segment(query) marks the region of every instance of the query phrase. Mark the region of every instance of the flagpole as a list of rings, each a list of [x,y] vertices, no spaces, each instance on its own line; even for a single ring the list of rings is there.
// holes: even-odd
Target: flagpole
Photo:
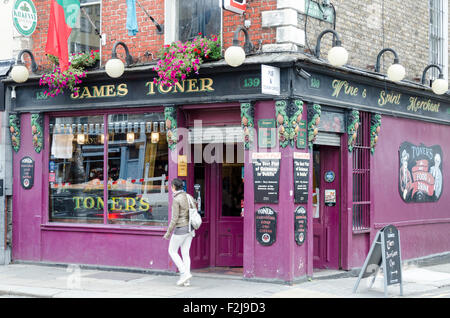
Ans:
[[[98,35],[101,40],[102,38],[102,37],[99,31],[96,26],[92,21],[89,16],[86,12],[84,8],[80,8],[82,12],[87,18],[88,20],[95,30],[96,34]]]
[[[161,25],[160,25],[155,21],[153,17],[149,15],[149,13],[144,9],[146,8],[143,8],[139,1],[140,0],[136,0],[136,1],[139,6],[145,13],[155,25],[157,29],[159,34],[163,33],[163,29],[162,29]]]

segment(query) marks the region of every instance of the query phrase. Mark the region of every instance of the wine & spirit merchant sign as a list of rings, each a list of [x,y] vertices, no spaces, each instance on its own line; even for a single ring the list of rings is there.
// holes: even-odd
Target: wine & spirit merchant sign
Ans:
[[[13,24],[19,33],[24,36],[31,36],[36,29],[37,21],[37,13],[34,4],[31,0],[16,0],[12,12]]]

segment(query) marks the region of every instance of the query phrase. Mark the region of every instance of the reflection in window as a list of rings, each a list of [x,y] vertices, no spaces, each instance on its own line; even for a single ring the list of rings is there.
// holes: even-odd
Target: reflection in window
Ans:
[[[103,137],[104,125],[102,116],[92,116],[88,117],[78,117],[50,118],[51,151],[49,165],[49,180],[50,196],[49,201],[50,221],[66,222],[103,223],[103,170],[104,154]]]
[[[108,119],[108,215],[108,223],[123,224],[128,223],[146,225],[167,225],[168,215],[168,149],[164,125],[164,115],[160,113],[150,113],[152,114],[120,115],[110,115]]]
[[[212,35],[220,35],[221,31],[221,9],[217,1],[218,0],[199,0],[195,1],[178,1],[178,40],[183,42],[194,39],[200,33],[204,36],[209,37]]]
[[[97,31],[101,34],[101,1],[97,0],[80,0],[80,13],[77,18],[77,20],[69,38],[69,53],[86,53],[92,50],[100,50],[100,38]]]
[[[164,117],[162,113],[130,115],[126,114],[110,115],[105,127],[103,116],[68,117],[50,118],[50,126],[51,150],[49,164],[49,218],[51,222],[102,223],[126,224],[141,225],[167,225],[168,215],[168,149],[165,134]],[[106,177],[103,171],[105,160],[108,162]],[[105,158],[105,149],[109,149]],[[104,196],[107,188],[107,197]]]

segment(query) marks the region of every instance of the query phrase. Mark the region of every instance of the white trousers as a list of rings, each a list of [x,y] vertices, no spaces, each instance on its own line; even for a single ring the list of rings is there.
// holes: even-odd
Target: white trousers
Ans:
[[[190,257],[189,253],[191,244],[193,236],[190,232],[186,234],[180,235],[173,234],[170,239],[168,251],[170,256],[174,262],[178,269],[181,274],[186,273],[190,273]],[[181,248],[181,252],[182,258],[179,256],[178,251],[179,248]]]

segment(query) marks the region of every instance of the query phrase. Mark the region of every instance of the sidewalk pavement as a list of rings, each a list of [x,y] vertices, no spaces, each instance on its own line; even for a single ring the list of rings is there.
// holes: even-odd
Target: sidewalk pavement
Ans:
[[[357,279],[357,273],[342,271],[316,271],[311,279],[291,285],[266,281],[245,279],[240,275],[226,275],[193,271],[193,276],[190,287],[177,287],[175,283],[179,276],[157,273],[94,269],[82,266],[70,265],[69,266],[18,263],[0,266],[0,298],[11,297],[81,298],[238,298],[384,298],[384,287],[382,273],[378,275],[372,288],[368,288],[371,278],[362,279],[356,293],[352,292]],[[403,265],[402,269],[403,277],[403,297],[426,297],[450,286],[450,263],[447,259],[444,263],[434,264],[423,266],[419,264]],[[388,297],[393,298],[401,297],[399,285],[388,286]]]

